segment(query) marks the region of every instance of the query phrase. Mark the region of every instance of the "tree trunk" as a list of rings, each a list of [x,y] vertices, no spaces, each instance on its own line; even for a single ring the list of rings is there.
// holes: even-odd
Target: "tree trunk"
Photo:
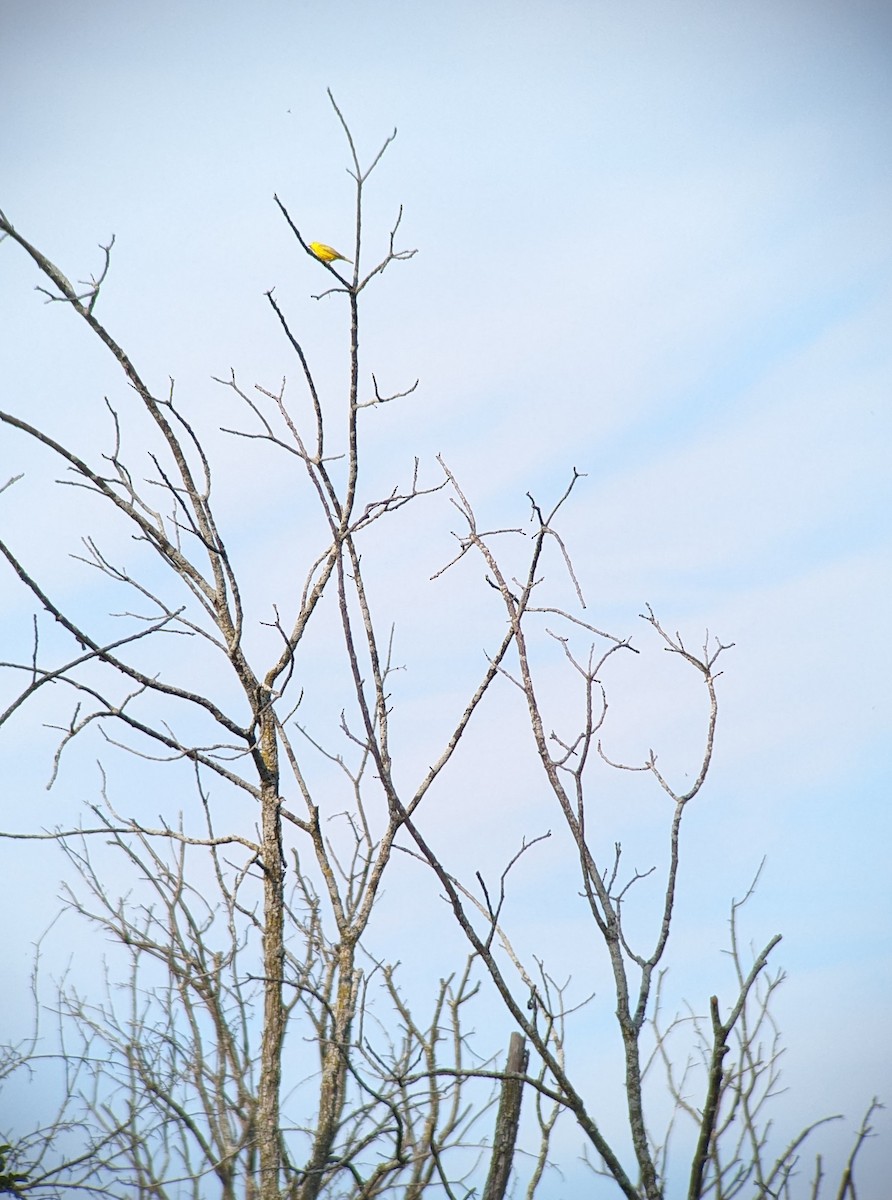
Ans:
[[[514,1155],[521,1108],[523,1080],[506,1077],[503,1081],[496,1123],[490,1169],[483,1195],[483,1200],[503,1200],[507,1187]],[[523,1075],[530,1059],[525,1040],[519,1032],[511,1033],[505,1074]]]
[[[279,1109],[281,1081],[281,1060],[285,1019],[282,1000],[284,963],[284,883],[285,865],[282,846],[282,822],[278,790],[277,747],[272,716],[268,711],[262,718],[260,749],[264,777],[261,792],[261,836],[263,852],[264,890],[263,962],[264,976],[264,1007],[256,1135],[260,1162],[260,1200],[279,1200],[281,1181],[281,1153]]]

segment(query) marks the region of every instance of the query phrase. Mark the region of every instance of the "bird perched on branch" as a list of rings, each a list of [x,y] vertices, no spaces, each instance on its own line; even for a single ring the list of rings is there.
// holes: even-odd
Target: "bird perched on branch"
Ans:
[[[311,242],[308,247],[317,258],[326,263],[330,263],[336,260],[341,260],[351,264],[351,260],[330,246],[320,242]]]

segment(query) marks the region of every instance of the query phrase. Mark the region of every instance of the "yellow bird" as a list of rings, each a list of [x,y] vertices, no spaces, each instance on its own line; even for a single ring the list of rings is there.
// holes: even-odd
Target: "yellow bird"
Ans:
[[[352,261],[330,246],[320,242],[311,242],[308,247],[317,258],[326,263],[330,263],[336,260],[341,260],[351,264]]]

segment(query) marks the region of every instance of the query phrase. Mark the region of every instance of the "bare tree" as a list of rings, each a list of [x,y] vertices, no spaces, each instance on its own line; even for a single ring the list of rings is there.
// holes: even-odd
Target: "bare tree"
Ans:
[[[609,704],[601,675],[614,656],[640,651],[583,618],[584,598],[557,523],[580,474],[549,509],[529,496],[534,533],[482,527],[464,488],[443,458],[435,482],[423,485],[417,460],[403,485],[369,497],[361,484],[363,410],[405,397],[367,388],[360,361],[361,302],[372,283],[416,252],[399,248],[401,209],[380,258],[366,269],[363,206],[366,183],[395,135],[363,166],[346,122],[332,99],[349,151],[355,199],[352,260],[321,254],[281,199],[275,201],[298,247],[326,282],[319,298],[343,303],[349,338],[347,396],[335,413],[324,396],[295,322],[272,291],[266,301],[296,360],[310,408],[309,432],[297,417],[286,386],[244,388],[234,371],[218,382],[242,405],[243,424],[222,431],[246,449],[284,456],[310,492],[317,524],[301,509],[293,543],[309,546],[302,577],[264,610],[261,640],[226,528],[208,436],[184,415],[171,386],[160,396],[96,311],[113,253],[109,242],[99,274],[78,288],[0,213],[0,230],[38,265],[47,300],[65,306],[114,359],[130,392],[124,407],[107,402],[112,448],[91,460],[19,416],[3,412],[0,421],[46,449],[66,471],[66,483],[97,497],[130,532],[142,557],[135,568],[88,536],[80,560],[131,597],[113,638],[57,600],[5,539],[0,552],[37,604],[71,638],[68,656],[53,658],[37,620],[29,656],[4,666],[18,681],[0,718],[9,723],[40,693],[71,694],[52,769],[55,777],[70,746],[94,731],[141,766],[191,770],[192,801],[177,820],[125,813],[106,785],[84,824],[24,836],[58,843],[74,869],[66,907],[117,946],[128,968],[88,995],[62,980],[56,1004],[65,1084],[53,1131],[78,1132],[76,1149],[40,1133],[17,1143],[17,1189],[36,1196],[67,1188],[107,1195],[279,1198],[472,1195],[485,1168],[487,1197],[504,1196],[512,1168],[523,1094],[531,1096],[537,1140],[526,1195],[533,1196],[551,1162],[552,1133],[561,1114],[572,1117],[594,1155],[594,1167],[628,1198],[664,1196],[671,1129],[657,1137],[648,1118],[647,1067],[664,1060],[675,1108],[697,1126],[688,1196],[786,1193],[801,1137],[769,1168],[760,1115],[775,1077],[757,1054],[777,978],[766,975],[773,937],[746,970],[734,939],[737,989],[724,1014],[716,997],[710,1001],[710,1029],[691,1021],[705,1066],[705,1091],[694,1101],[674,1068],[659,1018],[659,985],[679,886],[681,825],[709,772],[718,717],[717,662],[729,647],[709,636],[697,651],[647,609],[643,619],[659,645],[700,679],[705,697],[703,748],[692,786],[678,791],[650,755],[643,764],[614,763],[601,741]],[[566,1053],[568,1024],[588,1010],[540,959],[515,950],[505,914],[510,874],[541,838],[525,837],[492,889],[479,872],[460,879],[423,824],[426,800],[456,754],[486,695],[498,685],[520,696],[542,775],[574,850],[573,868],[592,924],[591,952],[604,956],[614,986],[630,1155],[605,1132],[587,1066]],[[413,783],[391,748],[393,652],[368,589],[363,547],[374,527],[441,490],[458,517],[457,551],[438,576],[475,554],[505,615],[504,631],[432,762]],[[379,958],[369,929],[384,883],[397,869],[396,849],[429,868],[469,945],[468,957],[438,986],[423,1018],[401,989],[395,953]],[[589,788],[593,769],[645,772],[667,799],[660,899],[645,938],[628,930],[628,907],[646,873],[629,871]],[[338,634],[325,662],[347,684],[337,734],[322,736],[304,714],[303,654],[334,618]],[[465,1015],[483,976],[494,986],[515,1031],[506,1068],[471,1047]],[[570,731],[551,733],[536,663],[542,641],[559,650],[580,704]],[[133,402],[151,422],[150,477],[127,450]],[[542,585],[552,555],[580,605],[572,611],[549,603]],[[499,1085],[501,1102],[491,1154],[482,1122]],[[109,883],[113,861],[136,883],[132,894],[118,895]],[[323,762],[339,780],[319,782]]]

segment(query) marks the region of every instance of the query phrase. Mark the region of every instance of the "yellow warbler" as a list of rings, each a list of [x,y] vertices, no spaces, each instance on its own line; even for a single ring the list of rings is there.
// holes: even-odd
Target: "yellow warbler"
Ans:
[[[310,242],[309,248],[315,256],[323,262],[330,263],[336,260],[341,260],[350,263],[351,261],[330,246],[320,242]]]

